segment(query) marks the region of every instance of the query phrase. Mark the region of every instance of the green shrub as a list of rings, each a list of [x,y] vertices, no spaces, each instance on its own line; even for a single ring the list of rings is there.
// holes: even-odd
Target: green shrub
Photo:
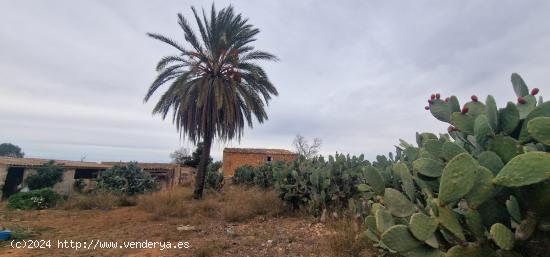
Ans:
[[[102,173],[97,186],[98,190],[110,192],[119,193],[130,195],[141,194],[157,190],[158,186],[154,178],[149,175],[139,168],[136,162],[133,162],[126,165],[116,165]]]
[[[33,190],[45,188],[52,187],[57,183],[62,181],[63,175],[64,170],[62,166],[58,165],[53,161],[50,161],[37,169],[37,173],[32,175],[28,176],[25,181],[29,188],[29,189]]]
[[[44,188],[42,189],[34,190],[27,192],[20,192],[13,195],[8,199],[8,208],[15,209],[33,210],[40,209],[45,209],[50,208],[56,205],[59,200],[61,200],[61,196],[49,188]]]
[[[206,180],[205,184],[206,188],[208,188],[213,189],[218,191],[221,190],[224,184],[224,179],[223,175],[219,170],[222,164],[221,162],[217,161],[218,162],[210,163],[207,168],[207,172],[205,180]]]
[[[274,174],[286,168],[286,163],[279,161],[272,163],[267,163],[261,166],[254,168],[254,177],[253,175],[254,185],[255,185],[261,188],[269,188],[273,186],[275,182],[275,178]]]
[[[237,185],[241,184],[246,185],[250,185],[254,183],[254,175],[255,175],[254,171],[254,167],[253,167],[249,165],[245,165],[236,169],[234,176],[232,178],[232,183]]]

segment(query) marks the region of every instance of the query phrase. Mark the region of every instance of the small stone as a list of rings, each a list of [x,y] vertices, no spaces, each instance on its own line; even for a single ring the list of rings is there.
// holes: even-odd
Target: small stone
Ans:
[[[197,230],[195,226],[187,225],[180,225],[182,226],[178,226],[177,229],[179,231],[195,231]]]
[[[235,233],[232,227],[226,227],[224,231],[227,236],[235,236]]]

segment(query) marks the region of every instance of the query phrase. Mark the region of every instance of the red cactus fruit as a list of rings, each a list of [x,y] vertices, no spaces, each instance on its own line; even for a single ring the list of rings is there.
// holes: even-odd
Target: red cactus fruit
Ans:
[[[447,98],[449,97],[445,98],[445,102],[448,102],[449,98]]]
[[[435,94],[436,99],[440,99],[441,95],[438,93]]]
[[[526,100],[522,97],[518,97],[517,101],[518,101],[519,104],[525,104],[526,102]]]
[[[430,105],[433,104],[433,100],[428,100],[428,102]]]
[[[533,95],[534,96],[538,94],[539,90],[538,88],[533,88],[531,91],[531,95]]]
[[[424,109],[426,110],[430,110],[430,107],[429,106],[425,106]]]
[[[469,110],[469,108],[465,106],[464,106],[461,111],[462,114],[466,114]]]
[[[472,101],[474,102],[478,102],[478,97],[476,95],[472,95],[471,98]]]
[[[436,97],[435,93],[434,95],[433,93],[430,97],[431,100],[434,100]]]

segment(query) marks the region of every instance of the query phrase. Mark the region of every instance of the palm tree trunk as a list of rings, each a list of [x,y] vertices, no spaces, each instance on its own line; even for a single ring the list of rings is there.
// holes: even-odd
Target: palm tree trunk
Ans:
[[[213,140],[212,133],[208,133],[205,135],[202,155],[199,164],[195,180],[195,188],[193,197],[196,199],[201,199],[202,197],[205,184],[205,178],[207,170],[208,162],[210,156],[211,144]]]

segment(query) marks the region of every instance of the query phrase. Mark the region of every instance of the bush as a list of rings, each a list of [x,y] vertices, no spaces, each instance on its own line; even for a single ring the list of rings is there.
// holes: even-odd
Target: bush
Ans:
[[[273,186],[275,181],[275,174],[279,172],[284,169],[285,169],[286,165],[284,162],[279,161],[274,163],[267,163],[254,169],[254,184],[261,188],[269,188]]]
[[[20,192],[13,195],[8,199],[8,208],[15,209],[34,210],[45,209],[50,208],[56,205],[59,200],[62,199],[60,195],[49,188],[43,188],[43,189],[28,191],[30,192]]]
[[[97,188],[100,190],[109,192],[120,193],[129,195],[142,194],[148,192],[154,191],[158,188],[155,179],[149,175],[145,173],[142,169],[138,167],[136,162],[132,162],[127,165],[115,165],[114,167],[103,172],[98,182]]]
[[[222,163],[218,161],[208,165],[207,171],[206,178],[205,177],[206,182],[205,184],[206,188],[210,188],[219,191],[223,187],[224,183],[224,179],[223,175],[219,170],[222,164]]]
[[[49,161],[49,162],[45,164],[37,169],[37,173],[32,175],[28,176],[25,181],[29,188],[29,189],[33,190],[45,188],[52,187],[57,183],[62,181],[63,175],[64,170],[62,166],[58,165],[53,161]]]
[[[249,165],[245,165],[236,169],[234,176],[232,178],[232,183],[237,185],[241,184],[245,184],[249,185],[254,183],[254,175],[255,175],[254,171],[254,167],[253,167]]]

